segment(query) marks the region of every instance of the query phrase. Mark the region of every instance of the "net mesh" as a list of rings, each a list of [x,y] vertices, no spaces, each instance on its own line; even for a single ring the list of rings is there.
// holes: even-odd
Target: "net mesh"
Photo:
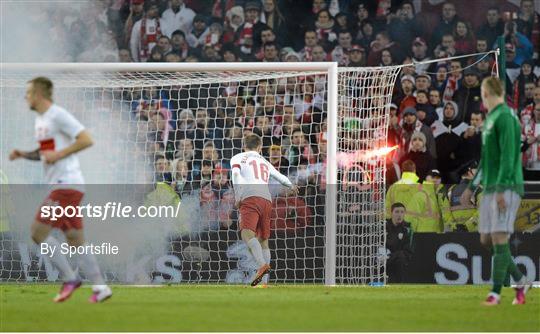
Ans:
[[[140,228],[137,235],[123,233],[125,226],[119,226],[120,238],[131,239],[135,245],[128,254],[112,261],[105,257],[98,258],[108,280],[127,283],[206,282],[247,283],[254,276],[257,266],[248,249],[239,238],[238,220],[230,178],[230,158],[241,151],[241,137],[250,132],[262,135],[264,157],[301,189],[298,197],[288,197],[283,187],[272,183],[273,206],[271,239],[272,261],[271,283],[322,283],[326,274],[325,248],[326,224],[335,220],[326,216],[325,199],[329,187],[335,187],[337,196],[336,282],[347,284],[384,282],[384,259],[379,251],[384,245],[384,174],[385,158],[376,151],[386,146],[386,132],[391,94],[399,68],[348,68],[339,70],[337,133],[328,132],[328,90],[328,73],[319,71],[259,72],[133,72],[81,73],[57,72],[45,73],[3,71],[0,83],[0,119],[2,123],[0,169],[5,175],[4,191],[17,192],[17,187],[43,182],[42,164],[26,161],[8,162],[7,157],[12,148],[35,149],[33,114],[24,101],[26,82],[39,74],[49,76],[55,84],[55,102],[72,113],[90,130],[96,145],[80,155],[81,167],[87,183],[98,188],[108,185],[125,188],[116,192],[135,191],[125,185],[153,185],[143,196],[147,201],[163,185],[181,204],[183,214],[164,228],[156,228],[157,221]],[[30,218],[24,221],[10,213],[10,204],[2,203],[2,210],[5,223],[2,231],[2,257],[0,261],[0,280],[5,281],[58,280],[46,256],[40,255],[29,239]],[[102,240],[113,227],[86,223],[87,239]],[[327,184],[326,166],[329,162],[338,164],[337,184]],[[336,161],[327,161],[327,141],[332,136],[337,139]]]

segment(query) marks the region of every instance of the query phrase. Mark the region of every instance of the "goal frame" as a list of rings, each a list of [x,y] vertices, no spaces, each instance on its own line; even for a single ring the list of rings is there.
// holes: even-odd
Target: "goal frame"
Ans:
[[[336,259],[337,189],[337,148],[338,128],[337,124],[338,108],[338,67],[337,62],[292,62],[288,63],[272,62],[235,62],[233,63],[0,63],[0,77],[5,70],[14,71],[51,72],[143,72],[215,72],[232,71],[239,72],[262,71],[284,72],[288,71],[309,72],[318,71],[327,73],[328,80],[327,85],[327,129],[328,133],[327,144],[327,156],[326,177],[327,183],[334,186],[328,187],[325,196],[325,248],[324,285],[336,285]]]

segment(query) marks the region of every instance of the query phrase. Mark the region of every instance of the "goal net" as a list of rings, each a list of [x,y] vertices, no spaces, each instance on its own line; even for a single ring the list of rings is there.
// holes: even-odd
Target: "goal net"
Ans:
[[[5,282],[55,281],[59,278],[48,257],[30,240],[30,224],[46,193],[41,162],[7,160],[11,149],[33,150],[38,146],[34,138],[34,117],[25,101],[26,82],[42,74],[54,81],[54,102],[70,111],[92,134],[96,145],[78,155],[86,182],[84,204],[104,205],[108,202],[137,207],[168,206],[176,208],[173,215],[115,217],[84,217],[86,240],[96,244],[108,243],[119,246],[119,254],[97,256],[108,281],[137,284],[219,282],[248,283],[258,267],[239,235],[238,219],[230,177],[230,158],[241,151],[241,138],[249,132],[261,135],[263,142],[263,156],[300,188],[298,196],[288,196],[282,186],[271,182],[273,208],[270,244],[272,257],[270,283],[366,284],[385,281],[385,258],[381,252],[385,245],[384,200],[386,135],[392,90],[400,67],[338,69],[331,63],[250,64],[93,64],[3,65],[0,83],[0,170],[2,178],[2,198],[0,209],[0,281]],[[77,267],[76,255],[71,261]]]

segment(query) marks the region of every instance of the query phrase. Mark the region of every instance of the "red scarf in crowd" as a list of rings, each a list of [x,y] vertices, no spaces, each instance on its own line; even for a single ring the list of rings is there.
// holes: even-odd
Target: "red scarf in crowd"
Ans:
[[[536,122],[534,118],[534,104],[530,104],[522,110],[520,115],[522,132],[522,140],[527,140],[528,137],[532,136],[536,136],[540,135],[540,133],[536,133]],[[525,167],[530,163],[534,161],[538,161],[540,157],[540,145],[535,143],[530,146],[528,150],[523,153],[522,162]]]
[[[149,45],[151,43],[157,43],[158,40],[162,35],[160,27],[160,22],[158,18],[154,19],[156,22],[156,31],[152,33],[147,33],[147,28],[146,24],[147,22],[147,18],[145,14],[141,20],[141,35],[139,55],[139,60],[144,61],[149,58],[150,54]]]
[[[450,75],[447,80],[447,83],[445,89],[443,93],[443,102],[447,102],[452,101],[452,98],[455,92],[459,88],[458,85],[458,79],[454,75]]]

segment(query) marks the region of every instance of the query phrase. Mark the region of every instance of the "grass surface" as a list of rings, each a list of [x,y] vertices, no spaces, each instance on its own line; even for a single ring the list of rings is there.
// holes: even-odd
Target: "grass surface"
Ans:
[[[540,289],[532,289],[528,295],[528,304],[521,306],[512,306],[513,290],[504,288],[502,305],[488,308],[480,305],[487,293],[487,287],[469,286],[398,285],[377,288],[369,287],[273,286],[267,289],[256,289],[240,286],[178,286],[141,288],[115,285],[113,298],[100,305],[88,304],[86,300],[91,292],[88,288],[82,288],[69,300],[61,304],[51,302],[59,287],[54,285],[0,285],[0,331],[540,331]]]

